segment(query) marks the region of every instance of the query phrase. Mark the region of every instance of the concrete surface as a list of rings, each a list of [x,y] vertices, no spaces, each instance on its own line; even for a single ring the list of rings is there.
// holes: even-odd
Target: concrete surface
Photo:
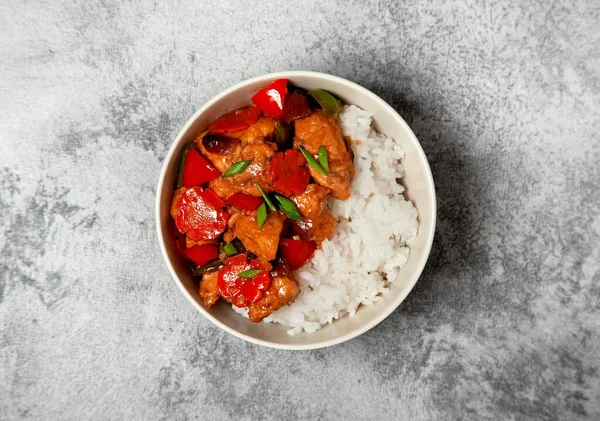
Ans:
[[[348,420],[599,420],[600,416],[600,5],[599,1],[431,1],[417,2],[341,1],[254,2],[232,1],[0,1],[0,420],[112,420],[261,419]],[[154,224],[154,190],[162,160],[175,134],[196,109],[218,92],[246,78],[275,70],[309,69],[343,76],[370,88],[392,104],[411,125],[431,161],[439,198],[439,224],[433,253],[424,275],[405,303],[382,324],[361,337],[330,349],[299,353],[277,351],[250,345],[217,329],[194,310],[172,282],[157,246]]]

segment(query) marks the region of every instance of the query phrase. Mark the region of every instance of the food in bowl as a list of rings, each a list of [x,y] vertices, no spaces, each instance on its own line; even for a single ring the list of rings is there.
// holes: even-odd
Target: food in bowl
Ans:
[[[179,250],[191,263],[191,269],[199,278],[199,295],[209,308],[223,298],[253,322],[277,322],[291,327],[288,333],[312,332],[346,314],[353,314],[359,306],[377,301],[408,259],[410,244],[417,234],[417,210],[403,196],[404,188],[399,182],[403,175],[403,152],[399,144],[371,128],[371,114],[353,105],[344,105],[331,94],[320,90],[308,92],[280,78],[251,97],[253,105],[232,111],[214,121],[183,151],[176,191],[172,197],[171,214],[179,231],[176,238]]]

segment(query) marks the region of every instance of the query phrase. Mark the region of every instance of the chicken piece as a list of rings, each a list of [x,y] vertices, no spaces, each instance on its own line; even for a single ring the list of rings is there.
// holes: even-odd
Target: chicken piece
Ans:
[[[208,134],[207,130],[198,136],[195,141],[196,143],[196,147],[207,160],[208,160],[222,173],[226,172],[232,164],[241,160],[239,158],[242,148],[241,142],[235,142],[229,151],[225,154],[221,154],[211,153],[207,151],[203,144],[203,138]],[[225,135],[229,138],[228,134]]]
[[[212,272],[208,272],[204,274],[200,282],[199,289],[199,294],[203,301],[206,307],[210,307],[220,298],[220,294],[218,288],[218,271],[214,271]]]
[[[234,176],[226,178],[219,177],[210,181],[209,182],[209,188],[213,190],[218,196],[224,200],[226,200],[232,195],[241,190],[231,181]]]
[[[260,191],[256,188],[255,183],[258,183],[265,192],[272,192],[272,179],[270,173],[270,163],[271,159],[275,154],[277,150],[276,143],[256,143],[247,145],[242,149],[241,156],[241,160],[251,160],[252,162],[245,171],[233,177],[233,182],[237,184],[242,192],[255,196],[261,196]]]
[[[181,195],[182,195],[187,191],[187,187],[181,187],[176,190],[173,194],[170,210],[170,214],[174,221],[177,217],[179,215],[179,211],[176,206],[176,204],[178,201]]]
[[[236,238],[235,227],[238,220],[242,217],[254,213],[251,211],[245,210],[234,207],[229,208],[230,217],[227,223],[228,227],[226,231],[223,236],[223,240],[228,243],[232,242]]]
[[[275,259],[278,248],[280,237],[286,216],[278,212],[270,212],[268,217],[261,228],[258,228],[256,212],[251,213],[238,219],[235,224],[235,234],[247,250],[255,254],[260,260],[265,267],[271,268],[270,261]]]
[[[261,194],[254,184],[258,183],[264,191],[268,193],[272,191],[272,179],[270,173],[270,161],[276,152],[277,148],[276,144],[269,142],[267,143],[254,143],[244,146],[235,162],[239,161],[248,160],[252,161],[250,165],[242,172],[224,179],[220,177],[209,182],[209,187],[215,191],[219,197],[226,199],[234,193],[240,191],[260,198]]]
[[[262,299],[255,303],[251,303],[248,307],[249,311],[248,313],[249,319],[253,322],[259,322],[283,306],[291,304],[300,291],[298,285],[294,279],[289,275],[286,277],[274,277],[270,287],[266,292]]]
[[[203,141],[204,137],[209,133],[205,131],[196,138],[196,146],[205,158],[209,160],[222,174],[234,163],[249,158],[240,158],[243,147],[249,144],[260,143],[265,143],[265,139],[272,137],[275,131],[275,123],[273,119],[269,117],[261,117],[258,121],[241,131],[229,133],[224,133],[222,136],[240,140],[240,142],[236,142],[226,154],[209,153],[204,146]]]
[[[321,111],[315,111],[309,117],[295,121],[295,130],[294,147],[303,146],[311,155],[316,155],[320,147],[324,146],[328,153],[330,175],[324,175],[318,172],[310,165],[309,169],[312,177],[320,185],[331,189],[331,194],[335,199],[345,200],[350,197],[350,184],[354,173],[354,169],[350,153],[341,135],[340,129],[335,118],[325,116]]]
[[[261,143],[265,140],[273,136],[275,132],[275,120],[270,117],[262,117],[246,129],[238,132],[228,133],[226,135],[233,138],[240,139],[243,145],[254,143]]]
[[[337,222],[330,212],[327,203],[327,196],[330,190],[317,184],[309,184],[304,192],[299,195],[292,196],[291,200],[295,203],[303,218],[303,221],[291,221],[291,229],[293,235],[297,235],[306,240],[314,240],[319,247],[323,241],[331,238],[335,229]]]

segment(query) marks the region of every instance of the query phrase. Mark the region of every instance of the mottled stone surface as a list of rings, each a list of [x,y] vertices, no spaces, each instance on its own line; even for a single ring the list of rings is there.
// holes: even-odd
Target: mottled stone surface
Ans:
[[[563,2],[527,1],[426,1],[422,2],[346,1],[249,2],[239,1],[41,1],[2,0],[0,8],[0,420],[269,419],[360,420],[599,420],[600,412],[600,3],[596,0]],[[414,129],[430,159],[439,197],[439,220],[434,249],[424,275],[403,305],[378,327],[345,344],[318,351],[297,353],[258,348],[218,330],[188,304],[169,276],[158,247],[154,226],[154,191],[162,160],[175,134],[196,109],[220,91],[250,76],[288,69],[309,69],[344,76],[373,90],[393,105]]]

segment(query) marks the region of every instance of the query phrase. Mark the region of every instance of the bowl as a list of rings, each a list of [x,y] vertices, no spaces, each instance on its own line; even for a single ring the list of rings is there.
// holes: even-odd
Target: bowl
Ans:
[[[419,278],[426,263],[433,241],[436,218],[436,203],[434,183],[428,162],[419,142],[407,124],[392,107],[379,97],[360,85],[336,76],[308,71],[289,71],[268,74],[250,79],[229,88],[212,99],[193,115],[178,134],[165,159],[158,183],[156,205],[156,221],[160,246],[171,275],[187,299],[206,317],[216,325],[235,336],[256,344],[279,349],[302,350],[321,348],[341,343],[357,336],[374,327],[396,309],[409,293]],[[199,295],[198,282],[193,277],[187,264],[178,251],[173,236],[175,231],[174,224],[169,214],[169,209],[177,173],[180,155],[184,147],[218,117],[234,109],[249,105],[253,94],[273,81],[282,78],[287,78],[290,82],[307,90],[322,89],[330,92],[346,103],[353,104],[375,113],[373,119],[376,130],[396,139],[405,151],[404,165],[406,174],[403,183],[406,188],[405,196],[414,203],[419,213],[419,229],[407,263],[381,300],[371,305],[359,307],[355,315],[343,317],[313,333],[303,333],[292,336],[287,334],[288,327],[272,323],[253,323],[234,312],[229,305],[222,300],[210,309],[205,308]]]

